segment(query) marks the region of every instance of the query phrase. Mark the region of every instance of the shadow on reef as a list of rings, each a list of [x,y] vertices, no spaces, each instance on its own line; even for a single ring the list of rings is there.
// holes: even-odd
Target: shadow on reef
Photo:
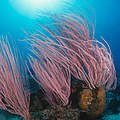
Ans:
[[[87,85],[82,81],[75,79],[72,75],[71,90],[71,94],[69,100],[69,104],[66,106],[62,106],[59,104],[55,107],[56,106],[52,106],[44,99],[44,95],[41,89],[40,89],[36,92],[31,94],[30,111],[32,118],[34,118],[34,120],[96,120],[100,118],[101,118],[101,114],[102,114],[105,108],[105,104],[106,99],[105,95],[105,91],[103,87],[100,87],[93,90],[89,89]],[[57,103],[57,100],[56,101]]]
[[[106,115],[119,114],[120,112],[120,77],[116,77],[118,78],[118,81],[116,89],[114,91],[110,91],[106,93],[106,99],[107,97],[106,101],[107,105],[106,103],[106,109],[104,114]]]

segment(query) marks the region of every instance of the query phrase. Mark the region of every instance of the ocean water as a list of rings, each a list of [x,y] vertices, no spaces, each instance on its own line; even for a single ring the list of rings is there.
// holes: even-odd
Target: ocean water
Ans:
[[[85,12],[87,7],[88,8],[87,11],[90,11],[92,7],[93,8],[95,12],[96,16],[96,34],[103,36],[104,38],[109,44],[111,48],[113,55],[114,62],[116,67],[117,73],[119,75],[118,71],[120,71],[120,65],[119,63],[120,59],[119,54],[120,50],[119,46],[120,42],[119,40],[120,22],[120,16],[119,11],[120,13],[119,4],[119,0],[97,0],[98,1],[92,0],[85,0],[84,2],[81,0],[73,0],[71,3],[71,0],[69,1],[65,0],[61,0],[62,3],[65,3],[59,6],[62,8],[55,8],[49,12],[57,13],[59,11],[69,10],[70,11],[72,10],[79,11],[81,7]],[[23,32],[20,32],[24,29],[27,31],[33,29],[36,24],[37,19],[32,16],[32,17],[26,15],[27,13],[25,15],[20,13],[20,12],[15,9],[10,1],[13,1],[11,0],[7,0],[3,1],[0,1],[0,34],[10,34],[16,38],[13,39],[22,39],[23,37]],[[41,14],[38,9],[35,14]],[[57,11],[55,11],[55,9],[60,9]],[[17,7],[23,7],[18,5]],[[41,9],[44,11],[45,7],[44,9]],[[44,20],[41,22],[45,22]],[[50,3],[53,4],[55,3]],[[66,5],[69,4],[71,5]],[[43,13],[42,15],[44,15]]]
[[[17,45],[21,51],[27,52],[28,51],[24,51],[24,46],[26,46],[26,44],[20,42],[19,40],[23,40],[25,35],[24,31],[30,32],[31,31],[35,28],[38,23],[41,24],[46,24],[48,21],[43,17],[47,14],[51,13],[55,14],[59,14],[62,12],[72,11],[73,13],[79,11],[84,11],[88,16],[93,17],[91,15],[93,15],[94,20],[96,21],[96,27],[95,32],[96,36],[103,36],[110,46],[112,53],[112,57],[115,65],[118,81],[120,81],[120,0],[69,0],[58,0],[60,2],[55,2],[56,0],[52,1],[48,0],[49,2],[47,6],[47,2],[45,3],[40,3],[43,4],[40,8],[36,4],[25,2],[22,3],[18,2],[14,3],[13,0],[1,0],[0,3],[0,35],[8,35],[12,41],[13,38],[18,44]],[[115,114],[114,110],[110,110],[113,108],[110,109],[108,114],[103,115],[102,119],[107,120],[120,120],[120,103],[119,103],[117,107],[114,109],[117,109],[117,113]],[[3,112],[0,112],[0,120],[17,120],[20,118],[12,116]],[[117,88],[116,92],[120,94],[120,88],[119,88],[120,83]],[[120,102],[120,97],[119,94],[116,99]],[[95,14],[90,14],[93,9]],[[114,92],[110,93],[114,96]],[[26,0],[20,0],[22,1],[28,1]],[[32,4],[33,5],[35,6],[33,8]],[[19,0],[15,0],[18,1],[20,1]]]

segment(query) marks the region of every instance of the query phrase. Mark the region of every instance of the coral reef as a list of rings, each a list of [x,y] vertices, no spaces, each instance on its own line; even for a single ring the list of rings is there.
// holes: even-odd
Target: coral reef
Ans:
[[[35,120],[79,120],[80,115],[80,111],[78,109],[74,109],[61,107],[59,105],[59,108],[52,108],[52,107],[48,109],[46,109],[43,111],[37,111],[37,112],[33,114]]]
[[[93,90],[87,89],[83,89],[80,94],[80,99],[79,97],[80,101],[79,99],[80,102],[79,105],[81,109],[86,111],[88,115],[89,114],[91,116],[95,117],[101,115],[103,112],[105,108],[106,103],[104,102],[106,102],[105,95],[105,91],[103,87],[101,87]]]
[[[27,57],[29,65],[27,65],[24,71],[25,73],[22,75],[20,64],[19,65],[15,55],[19,53],[14,54],[9,43],[1,42],[0,40],[0,48],[2,52],[0,52],[0,105],[2,109],[6,110],[11,113],[16,114],[20,116],[24,119],[40,120],[76,120],[85,119],[83,120],[95,119],[100,116],[103,112],[105,108],[106,102],[106,98],[105,94],[106,90],[111,90],[116,88],[117,81],[115,67],[111,55],[111,51],[109,46],[107,42],[102,38],[102,42],[94,38],[95,29],[91,30],[90,27],[90,22],[88,22],[84,16],[79,16],[72,14],[64,14],[58,17],[54,16],[52,18],[54,22],[48,25],[44,26],[40,26],[44,31],[44,33],[36,29],[33,33],[27,34],[26,41],[30,46],[30,51],[33,55],[29,54]],[[28,72],[30,76],[28,79],[25,71],[29,71]],[[24,86],[24,80],[27,84],[27,86]]]
[[[40,89],[37,93],[31,95],[30,109],[30,113],[32,117],[36,120],[43,119],[43,120],[47,119],[57,120],[69,120],[67,119],[76,120],[82,120],[82,119],[86,120],[90,120],[97,119],[99,116],[100,118],[102,113],[103,113],[105,106],[105,91],[102,87],[95,90],[90,90],[82,80],[81,82],[72,78],[72,82],[72,86],[71,89],[75,89],[71,91],[71,94],[69,100],[70,101],[68,105],[66,106],[60,106],[62,105],[54,106],[52,105],[47,102],[45,98],[44,100],[44,95]],[[77,81],[75,82],[73,82],[73,81]],[[91,95],[89,94],[90,92],[91,94]],[[89,105],[88,103],[89,101]]]
[[[48,104],[57,108],[58,106],[62,107],[63,112],[69,104],[71,107],[79,109],[80,113],[85,112],[85,114],[93,118],[100,116],[103,112],[105,108],[106,100],[105,94],[105,90],[111,90],[116,88],[117,81],[115,67],[111,55],[111,51],[109,46],[107,42],[102,38],[102,42],[94,38],[94,28],[91,36],[91,32],[89,23],[84,16],[77,16],[73,14],[65,14],[59,17],[54,16],[53,19],[54,23],[44,26],[39,26],[46,32],[44,33],[36,29],[33,33],[27,33],[27,41],[30,45],[32,49],[33,56],[29,56],[29,62],[34,72],[34,74],[29,70],[30,73],[33,78],[39,85],[44,95],[44,100],[48,101]],[[55,109],[53,113],[57,113],[55,112],[59,109]],[[76,79],[71,80],[72,76]]]

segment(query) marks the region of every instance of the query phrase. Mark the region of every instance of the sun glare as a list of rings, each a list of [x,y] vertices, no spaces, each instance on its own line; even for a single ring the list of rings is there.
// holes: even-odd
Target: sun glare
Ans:
[[[38,11],[46,12],[47,11],[53,12],[57,10],[62,9],[63,5],[65,0],[10,0],[11,5],[20,13],[26,16],[31,17],[35,17]]]

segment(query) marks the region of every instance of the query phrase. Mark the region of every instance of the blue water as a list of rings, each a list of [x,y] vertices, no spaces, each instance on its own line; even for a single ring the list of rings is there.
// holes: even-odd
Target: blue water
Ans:
[[[96,18],[96,33],[99,35],[103,36],[110,46],[113,54],[113,57],[117,72],[117,74],[119,74],[120,68],[120,46],[119,48],[120,42],[120,35],[119,37],[120,31],[120,8],[119,10],[120,1],[118,0],[86,0],[84,3],[86,4],[83,4],[83,0],[73,0],[73,2],[70,2],[70,3],[72,7],[69,7],[69,5],[67,5],[62,9],[75,10],[79,10],[79,6],[85,11],[86,8],[85,5],[90,7],[94,9],[95,10]],[[14,39],[22,39],[23,37],[23,33],[21,32],[23,28],[28,31],[34,27],[36,23],[37,20],[33,18],[30,18],[21,14],[15,9],[13,7],[10,3],[9,0],[1,0],[0,3],[0,34],[6,33],[12,34],[10,35],[14,36]],[[69,3],[67,0],[63,0],[66,2],[66,1]],[[61,0],[62,2],[64,1],[62,0]],[[77,8],[76,6],[77,4]]]
[[[117,74],[117,76],[120,76],[120,0],[83,0],[82,1],[81,3],[81,0],[72,0],[71,5],[67,5],[64,8],[63,6],[63,10],[70,10],[68,11],[75,10],[79,10],[79,4],[81,9],[85,9],[83,10],[86,11],[89,9],[86,10],[86,6],[87,6],[94,9],[96,16],[96,33],[99,37],[99,35],[103,36],[110,46],[112,51],[112,56],[114,61]],[[19,13],[10,3],[9,0],[0,0],[0,35],[4,34],[11,35],[16,41],[24,38],[23,29],[24,29],[27,31],[29,31],[33,29],[36,25],[38,21],[38,19],[32,17],[32,18],[29,17]],[[66,0],[65,0],[64,1],[67,4],[70,2]],[[63,0],[61,0],[62,2],[63,2]],[[44,22],[44,21],[45,20],[41,21]],[[83,2],[84,1],[84,5]],[[61,8],[60,10],[62,10]]]

